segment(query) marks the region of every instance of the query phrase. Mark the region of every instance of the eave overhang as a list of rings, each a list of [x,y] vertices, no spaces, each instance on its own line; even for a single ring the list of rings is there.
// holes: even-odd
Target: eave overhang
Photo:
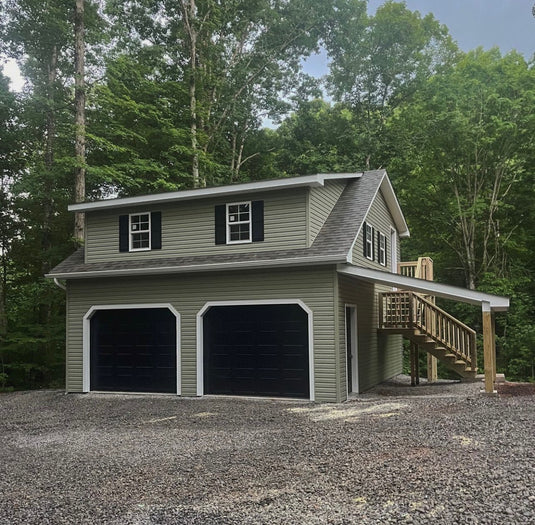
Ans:
[[[176,265],[147,267],[136,267],[116,269],[91,269],[90,265],[85,269],[80,271],[49,273],[44,276],[48,278],[65,280],[74,279],[143,276],[173,274],[239,270],[304,266],[338,264],[345,261],[344,255],[336,254],[337,255],[314,256],[251,261],[236,261],[207,264]]]
[[[399,288],[405,290],[409,290],[433,296],[481,306],[483,308],[489,308],[493,311],[508,311],[510,302],[508,297],[504,297],[436,282],[413,278],[378,270],[350,265],[351,264],[340,264],[337,268],[338,273],[370,282]]]
[[[248,193],[248,194],[271,190],[277,190],[304,187],[313,187],[324,186],[326,180],[356,179],[361,177],[364,173],[357,173],[321,174],[253,182],[206,188],[163,193],[133,197],[119,198],[72,204],[68,206],[68,211],[84,212],[103,209],[121,208],[135,206],[159,204],[170,202],[193,200],[212,197],[230,196]]]

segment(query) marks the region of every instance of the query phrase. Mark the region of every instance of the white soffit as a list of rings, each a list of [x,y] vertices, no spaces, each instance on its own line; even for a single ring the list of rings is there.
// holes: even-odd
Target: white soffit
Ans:
[[[74,204],[68,206],[68,211],[87,211],[110,208],[118,208],[132,206],[163,203],[177,201],[198,199],[212,197],[227,196],[271,190],[305,187],[323,186],[326,180],[355,179],[362,177],[362,172],[358,173],[318,174],[313,175],[253,182],[215,187],[197,189],[121,198]]]
[[[344,264],[337,267],[338,273],[371,282],[426,294],[447,299],[483,306],[487,303],[492,311],[507,311],[509,307],[509,298],[436,282],[413,278],[373,269]]]

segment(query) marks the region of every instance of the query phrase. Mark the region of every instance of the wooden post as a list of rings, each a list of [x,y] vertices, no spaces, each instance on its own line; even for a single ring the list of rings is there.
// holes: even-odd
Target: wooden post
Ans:
[[[493,381],[495,384],[496,380],[496,341],[495,318],[495,312],[491,312],[491,323],[492,345],[493,351],[492,355],[493,361],[492,360],[493,368]]]
[[[428,353],[427,354],[427,379],[428,383],[434,382],[437,381],[438,377],[437,370],[437,359],[432,354]]]
[[[415,353],[415,375],[416,385],[420,385],[420,380],[419,359],[419,349],[417,344],[414,345]]]
[[[410,348],[409,352],[410,358],[411,380],[411,386],[416,386],[417,382],[416,377],[417,379],[417,356],[416,345],[411,340],[410,344]]]
[[[485,385],[485,393],[494,393],[495,369],[495,342],[493,316],[488,302],[482,302],[483,333],[484,359]]]

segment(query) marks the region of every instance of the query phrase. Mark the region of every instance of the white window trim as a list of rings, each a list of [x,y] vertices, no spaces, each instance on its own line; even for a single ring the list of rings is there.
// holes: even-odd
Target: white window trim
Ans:
[[[138,212],[129,214],[128,228],[129,244],[129,252],[144,251],[150,251],[152,247],[151,238],[151,226],[152,228],[151,219],[151,212]],[[148,230],[143,230],[140,232],[133,232],[131,228],[132,224],[132,217],[141,215],[148,215],[148,224],[149,246],[145,248],[133,248],[132,235],[135,233],[143,233]]]
[[[244,201],[240,202],[226,203],[226,213],[225,217],[226,225],[226,244],[244,244],[252,242],[252,201]],[[236,206],[243,205],[248,203],[249,207],[249,221],[239,221],[231,223],[229,221],[229,206]],[[238,224],[249,224],[249,240],[240,240],[230,241],[230,226]]]
[[[366,253],[366,258],[373,261],[374,259],[374,245],[373,241],[374,229],[372,225],[368,223],[366,223],[365,235]],[[368,239],[368,232],[370,233],[370,237]],[[369,256],[368,253],[368,244],[369,246]]]
[[[313,312],[304,302],[299,299],[274,299],[272,300],[245,300],[223,301],[213,301],[205,303],[201,309],[197,314],[196,328],[197,332],[197,396],[204,396],[204,354],[203,327],[204,315],[212,306],[233,306],[256,305],[278,305],[297,304],[305,311],[308,317],[308,337],[309,359],[309,379],[310,401],[315,401],[314,363],[313,330]]]
[[[386,267],[387,263],[386,250],[386,235],[380,232],[379,233],[379,248],[378,246],[379,252],[379,262],[381,265]]]
[[[181,341],[180,337],[181,331],[181,318],[179,312],[169,303],[152,303],[146,304],[143,303],[139,304],[127,304],[97,305],[91,306],[83,318],[83,329],[82,333],[83,339],[83,368],[82,389],[85,394],[91,391],[90,378],[90,321],[96,311],[103,310],[128,309],[168,308],[176,319],[176,367],[177,371],[176,384],[176,394],[181,396],[181,356],[180,347]]]

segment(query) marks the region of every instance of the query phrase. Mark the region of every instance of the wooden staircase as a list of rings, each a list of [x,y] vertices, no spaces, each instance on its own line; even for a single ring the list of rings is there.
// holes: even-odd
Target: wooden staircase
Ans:
[[[412,342],[420,349],[435,357],[447,367],[455,372],[463,378],[474,379],[477,373],[477,352],[475,331],[435,305],[433,299],[411,291],[394,291],[380,293],[380,304],[379,329],[384,332],[401,334]],[[420,260],[417,270],[426,266]],[[410,263],[403,263],[407,269]],[[415,271],[411,277],[421,272]],[[408,274],[404,270],[399,273]]]

